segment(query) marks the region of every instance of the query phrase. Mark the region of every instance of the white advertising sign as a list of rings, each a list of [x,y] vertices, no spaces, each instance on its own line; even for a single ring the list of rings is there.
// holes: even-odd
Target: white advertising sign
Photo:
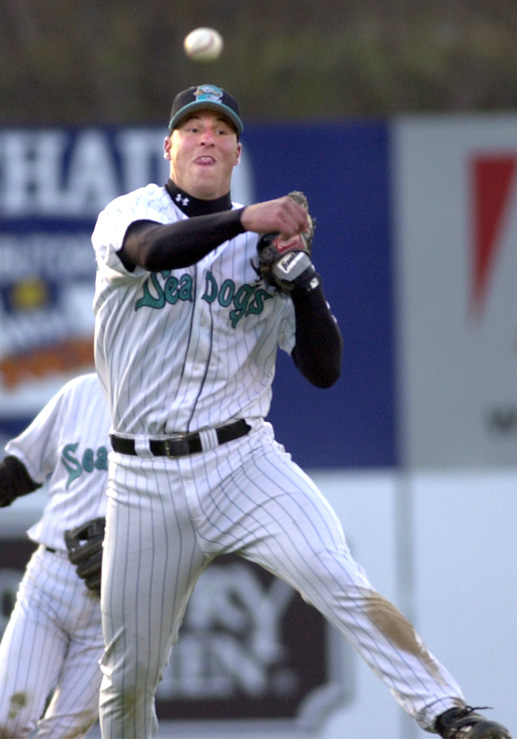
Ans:
[[[401,411],[402,462],[414,467],[482,467],[494,465],[514,465],[517,458],[517,197],[517,115],[503,115],[403,118],[393,127],[393,174],[395,213],[395,264],[399,349],[399,380]]]

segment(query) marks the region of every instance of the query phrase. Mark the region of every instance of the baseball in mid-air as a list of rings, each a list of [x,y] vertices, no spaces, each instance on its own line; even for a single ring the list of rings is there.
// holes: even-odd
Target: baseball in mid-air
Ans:
[[[216,60],[220,55],[223,49],[224,43],[221,34],[215,29],[207,27],[200,27],[191,31],[184,39],[184,49],[187,56],[192,60],[198,62],[210,62]]]

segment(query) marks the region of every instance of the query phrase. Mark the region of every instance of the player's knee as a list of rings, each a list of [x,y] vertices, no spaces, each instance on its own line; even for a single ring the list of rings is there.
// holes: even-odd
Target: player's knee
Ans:
[[[116,704],[124,707],[125,713],[132,713],[137,704],[145,704],[147,700],[152,700],[154,693],[154,685],[158,683],[158,669],[155,683],[153,683],[152,676],[148,664],[128,659],[116,669],[110,670],[104,669],[104,676],[101,684],[100,695],[100,701],[101,709],[108,704]]]
[[[28,736],[35,727],[38,716],[37,710],[26,691],[11,694],[6,704],[3,699],[0,703],[0,739],[22,736]],[[6,696],[3,697],[7,700]]]
[[[297,569],[297,575],[300,585],[299,590],[307,601],[320,608],[324,603],[326,607],[333,607],[338,606],[350,609],[361,608],[375,590],[368,580],[363,570],[351,557],[338,551],[326,550],[309,559],[301,560]]]
[[[74,737],[78,739],[85,736],[98,718],[97,712],[86,711],[75,716],[68,715],[61,717],[56,716],[47,718],[42,718],[38,723],[38,739],[55,739],[55,737],[63,737],[67,736]]]

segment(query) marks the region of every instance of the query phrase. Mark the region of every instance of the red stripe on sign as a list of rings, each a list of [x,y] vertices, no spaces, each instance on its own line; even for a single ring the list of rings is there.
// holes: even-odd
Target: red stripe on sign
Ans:
[[[516,156],[490,156],[482,155],[474,158],[472,168],[474,192],[473,193],[474,206],[473,222],[475,231],[473,249],[473,284],[472,299],[474,312],[480,314],[485,301],[489,277],[499,242],[499,237],[507,209],[509,194],[516,166]]]

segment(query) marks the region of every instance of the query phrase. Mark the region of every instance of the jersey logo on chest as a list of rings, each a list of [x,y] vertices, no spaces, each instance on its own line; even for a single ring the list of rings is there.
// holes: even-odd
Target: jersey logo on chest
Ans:
[[[258,315],[262,313],[265,301],[273,297],[257,282],[252,284],[246,283],[237,286],[234,280],[226,278],[220,285],[209,269],[205,277],[205,284],[202,299],[210,304],[217,301],[221,307],[229,309],[228,316],[233,329],[243,317],[251,314]],[[178,277],[170,271],[163,271],[152,273],[143,285],[143,296],[136,301],[135,311],[145,307],[158,310],[163,308],[167,305],[174,305],[179,301],[194,302],[194,282],[191,275],[186,273]]]
[[[108,450],[105,446],[101,446],[96,450],[87,447],[81,455],[76,455],[79,443],[71,443],[64,446],[62,454],[62,461],[69,474],[66,484],[67,490],[71,483],[78,478],[84,473],[91,473],[97,470],[108,470]]]

